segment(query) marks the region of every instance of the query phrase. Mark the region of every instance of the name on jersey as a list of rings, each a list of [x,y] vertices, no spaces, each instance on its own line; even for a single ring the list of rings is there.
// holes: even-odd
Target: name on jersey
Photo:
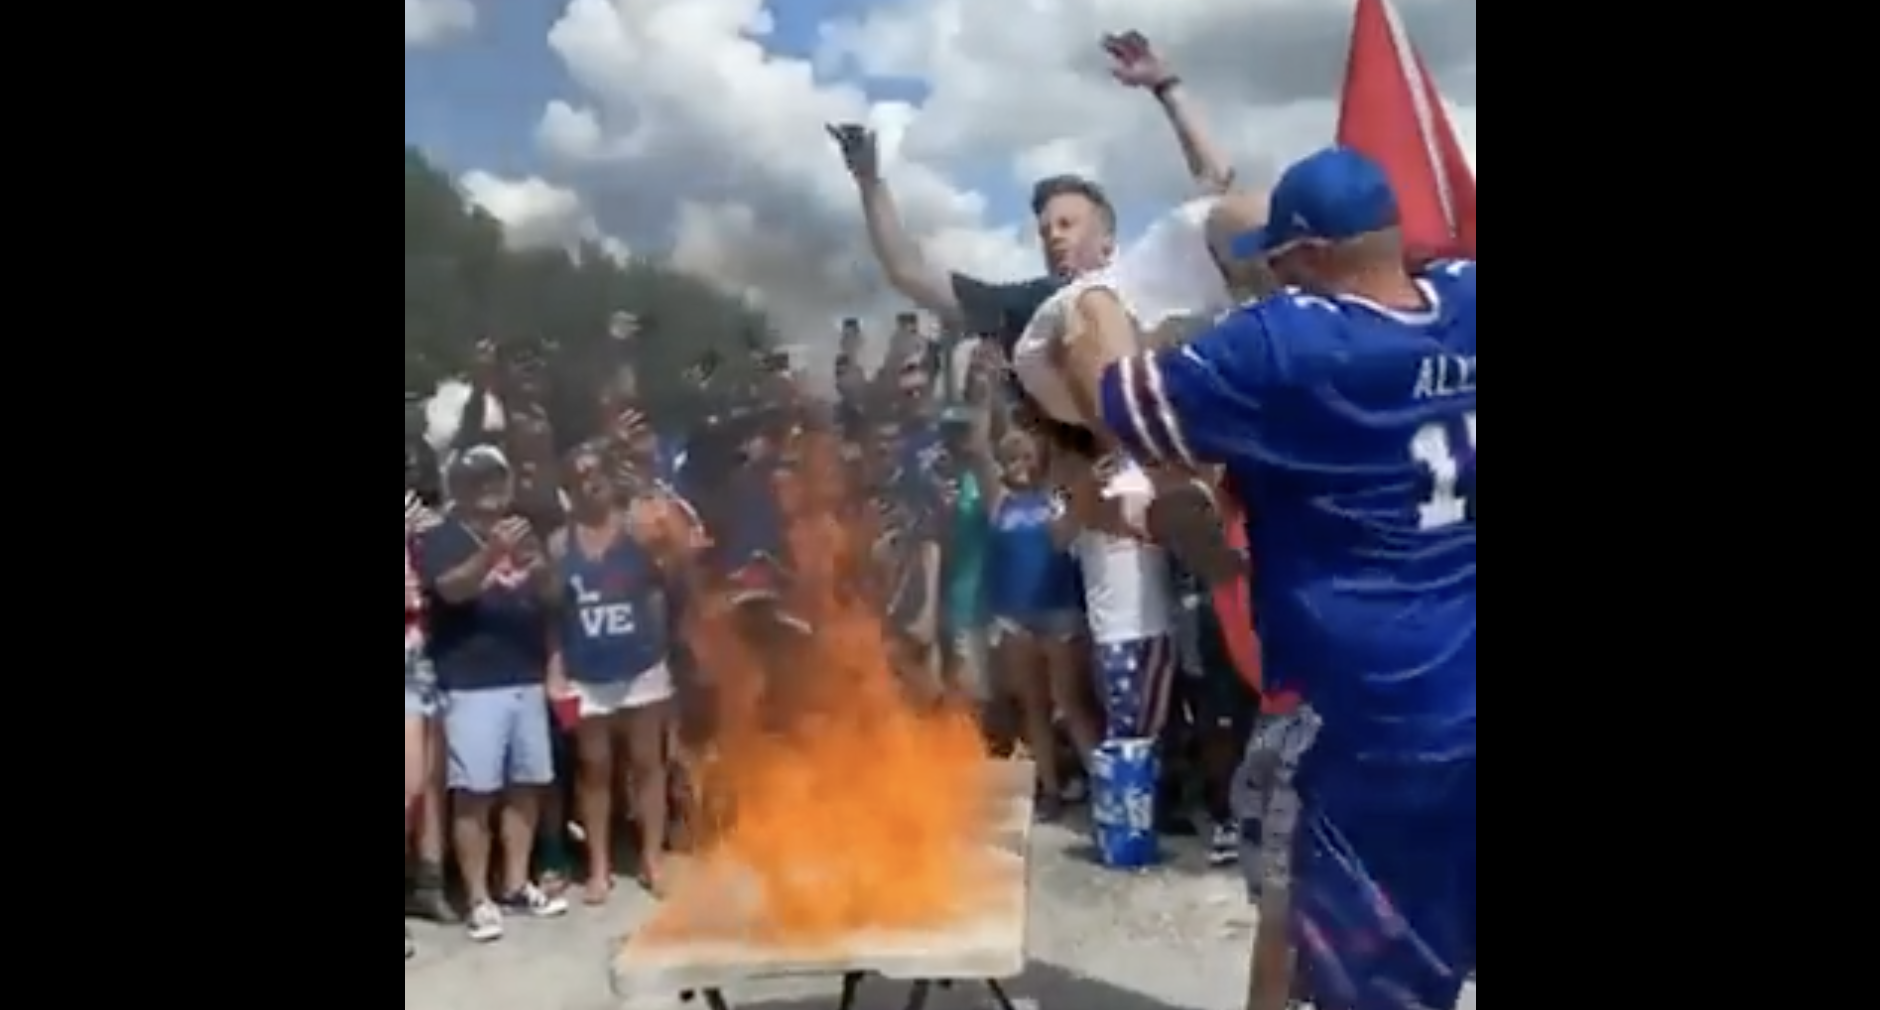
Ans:
[[[1419,400],[1473,393],[1476,388],[1476,356],[1439,355],[1423,358],[1412,397]]]

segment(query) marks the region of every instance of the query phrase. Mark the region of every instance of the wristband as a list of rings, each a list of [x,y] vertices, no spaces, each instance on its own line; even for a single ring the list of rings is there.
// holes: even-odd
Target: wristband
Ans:
[[[1174,75],[1163,79],[1151,86],[1150,90],[1152,95],[1159,100],[1166,98],[1168,92],[1181,84],[1182,80],[1180,76]]]

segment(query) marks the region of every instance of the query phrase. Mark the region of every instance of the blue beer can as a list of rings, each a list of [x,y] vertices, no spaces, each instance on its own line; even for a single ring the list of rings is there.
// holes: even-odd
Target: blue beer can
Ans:
[[[1113,739],[1101,743],[1093,755],[1091,768],[1094,839],[1100,864],[1111,869],[1138,869],[1156,865],[1160,861],[1159,840],[1155,827],[1155,805],[1159,770],[1154,741],[1145,739]]]

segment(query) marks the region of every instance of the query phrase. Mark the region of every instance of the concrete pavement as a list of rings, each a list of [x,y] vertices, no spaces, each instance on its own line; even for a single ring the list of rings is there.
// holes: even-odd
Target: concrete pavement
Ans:
[[[1198,845],[1180,844],[1170,865],[1142,875],[1118,875],[1090,864],[1083,834],[1046,825],[1034,833],[1030,952],[1033,964],[1024,977],[1007,985],[1013,997],[1035,999],[1043,1010],[1242,1010],[1247,957],[1254,917],[1235,873],[1206,870]],[[511,923],[505,940],[485,947],[471,944],[459,929],[437,929],[413,923],[421,951],[405,970],[405,1010],[619,1010],[607,989],[607,966],[615,943],[650,912],[651,900],[626,882],[602,911],[576,907],[565,920]],[[729,994],[738,1010],[832,1010],[834,986],[799,986]],[[859,1010],[899,1010],[906,986],[878,981],[864,986]],[[986,1005],[979,993],[968,987],[935,995],[929,1010],[966,1010]],[[1464,998],[1464,1010],[1475,1010],[1472,992]]]

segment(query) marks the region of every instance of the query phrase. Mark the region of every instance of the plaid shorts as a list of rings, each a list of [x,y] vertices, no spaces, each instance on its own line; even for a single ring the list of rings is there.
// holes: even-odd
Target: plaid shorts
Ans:
[[[1294,784],[1299,765],[1317,736],[1321,720],[1308,708],[1303,706],[1285,715],[1262,715],[1252,734],[1233,786],[1233,809],[1242,826],[1240,866],[1252,900],[1265,890],[1288,890],[1292,883],[1293,844],[1300,815],[1300,802]]]

